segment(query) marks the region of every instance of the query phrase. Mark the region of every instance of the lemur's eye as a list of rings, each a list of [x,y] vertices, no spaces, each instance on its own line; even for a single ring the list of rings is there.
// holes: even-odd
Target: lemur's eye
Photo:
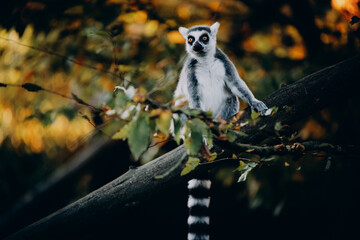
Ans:
[[[207,41],[208,39],[208,37],[207,36],[203,36],[202,39],[203,41]]]
[[[189,44],[190,43],[192,43],[194,39],[191,37],[188,39]]]

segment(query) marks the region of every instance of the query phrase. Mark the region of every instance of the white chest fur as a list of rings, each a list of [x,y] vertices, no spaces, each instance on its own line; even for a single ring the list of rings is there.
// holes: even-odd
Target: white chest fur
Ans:
[[[203,111],[211,110],[213,113],[213,117],[216,117],[221,114],[222,108],[226,107],[225,104],[225,100],[229,97],[229,93],[225,89],[225,70],[224,66],[222,62],[216,59],[215,59],[209,63],[201,63],[197,66],[195,74],[198,81],[199,87],[198,87],[200,98],[200,106]]]

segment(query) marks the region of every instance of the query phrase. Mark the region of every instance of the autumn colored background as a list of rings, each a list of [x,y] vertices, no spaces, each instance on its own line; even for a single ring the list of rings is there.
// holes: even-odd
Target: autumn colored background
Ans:
[[[169,0],[165,1],[153,0],[126,1],[120,0],[56,0],[51,2],[43,1],[9,1],[0,5],[0,82],[9,85],[0,89],[0,216],[4,213],[31,188],[40,183],[62,166],[98,132],[95,128],[96,121],[89,108],[59,95],[76,96],[96,107],[110,107],[115,86],[143,88],[153,92],[153,99],[164,103],[171,100],[185,55],[184,40],[177,30],[179,26],[190,26],[200,24],[210,24],[219,20],[218,44],[228,55],[235,64],[239,73],[256,96],[260,99],[273,92],[283,84],[290,84],[316,71],[358,54],[360,46],[360,29],[356,16],[360,17],[359,0],[290,1],[280,0],[273,1],[197,0]],[[277,164],[256,169],[245,183],[237,184],[233,169],[225,167],[213,173],[215,181],[214,186],[212,230],[214,239],[235,239],[236,234],[249,237],[266,236],[266,231],[286,235],[301,231],[325,239],[338,239],[350,233],[356,222],[349,218],[359,215],[358,178],[359,163],[340,157],[334,160],[318,156],[295,162],[288,158],[283,158]],[[359,96],[353,96],[345,100],[339,99],[337,104],[301,121],[293,128],[303,140],[320,140],[340,144],[359,145]],[[140,209],[138,215],[134,215],[132,229],[142,229],[150,235],[163,227],[170,233],[176,233],[183,240],[186,232],[186,186],[171,190],[172,199],[154,201],[154,206]],[[137,162],[131,159],[121,162],[117,155],[109,153],[95,169],[90,169],[66,190],[68,203],[84,195],[120,175],[131,165],[139,165],[151,160],[151,154]],[[29,92],[17,85],[31,82],[58,94],[46,92]],[[110,125],[103,129],[105,135],[113,131]],[[117,153],[128,157],[128,152]]]

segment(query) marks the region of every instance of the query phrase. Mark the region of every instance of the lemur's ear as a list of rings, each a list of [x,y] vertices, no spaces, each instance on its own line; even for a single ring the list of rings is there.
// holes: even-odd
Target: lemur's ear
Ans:
[[[213,35],[215,37],[217,33],[218,29],[220,25],[220,23],[219,22],[215,22],[212,26],[211,24],[210,31],[211,29],[211,35]]]
[[[187,36],[188,29],[184,27],[179,27],[179,29],[178,29],[182,36],[183,36],[186,40]]]

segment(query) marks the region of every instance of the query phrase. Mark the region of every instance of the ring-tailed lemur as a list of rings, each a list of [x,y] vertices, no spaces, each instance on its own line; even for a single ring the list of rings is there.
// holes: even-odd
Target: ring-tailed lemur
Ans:
[[[174,94],[175,105],[187,100],[190,108],[197,108],[206,111],[211,110],[215,121],[219,115],[223,119],[228,119],[236,114],[239,110],[239,102],[238,97],[244,100],[254,109],[264,114],[268,108],[264,103],[256,99],[245,83],[240,77],[235,67],[225,54],[216,45],[216,36],[220,24],[217,22],[211,26],[201,25],[188,28],[180,27],[179,31],[186,40],[186,50],[188,54],[187,58],[180,75],[180,79]],[[188,205],[190,212],[188,219],[189,231],[188,236],[188,240],[198,239],[203,240],[209,239],[209,218],[208,214],[209,200],[209,192],[211,183],[208,177],[201,176],[196,179],[193,179],[188,182],[189,196]]]

